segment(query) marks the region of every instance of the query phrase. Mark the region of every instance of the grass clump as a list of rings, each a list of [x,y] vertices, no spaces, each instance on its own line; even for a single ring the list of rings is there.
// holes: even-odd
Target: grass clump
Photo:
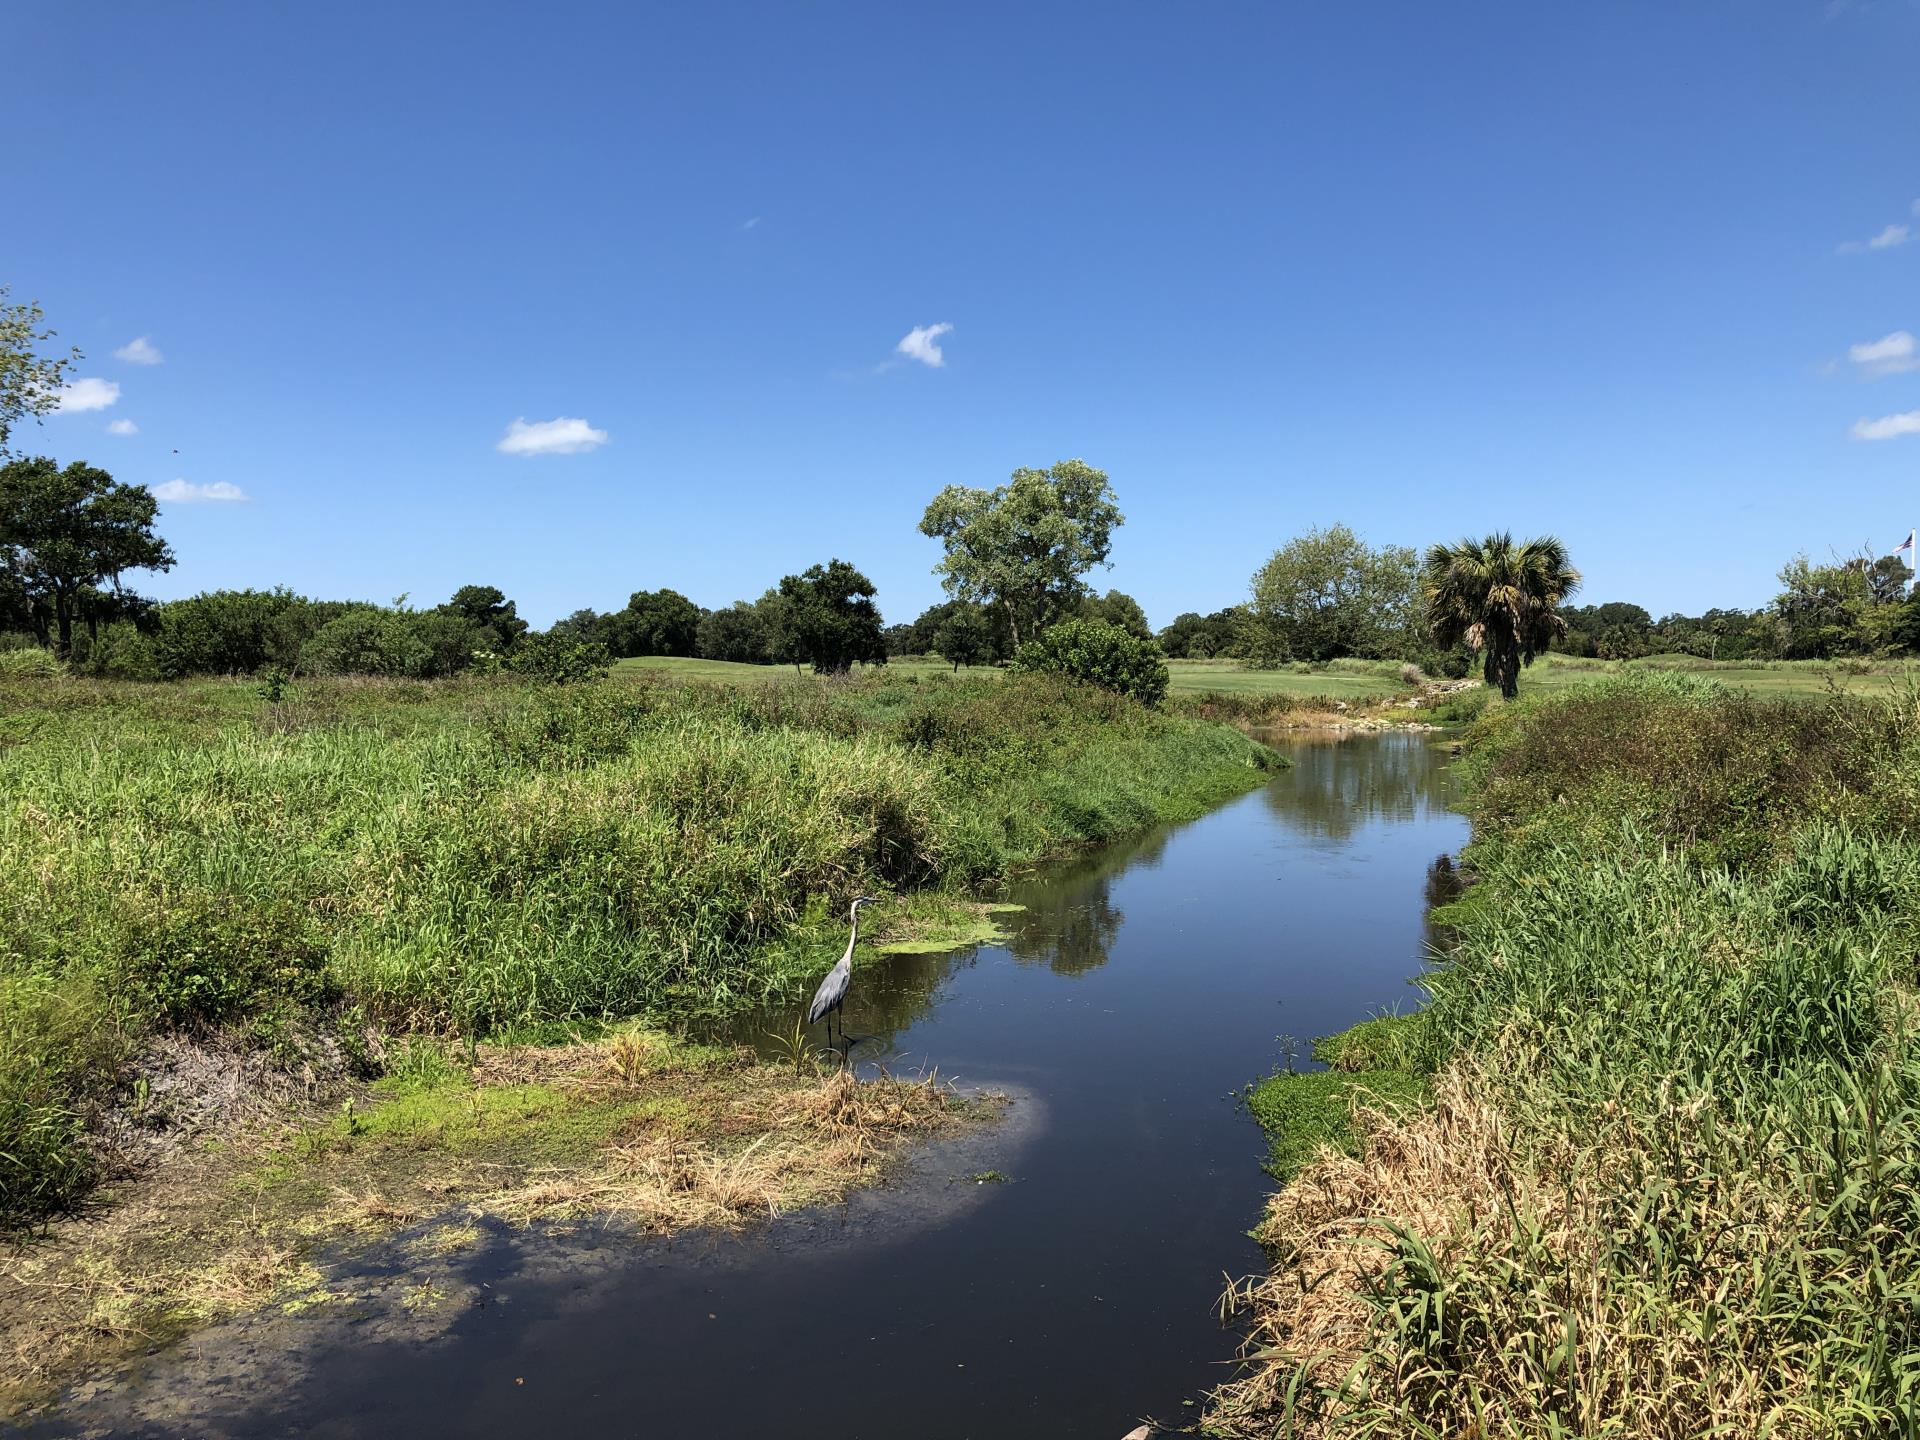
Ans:
[[[1344,1150],[1322,1150],[1274,1200],[1262,1230],[1276,1269],[1235,1296],[1253,1316],[1257,1365],[1215,1399],[1216,1425],[1228,1434],[1529,1435],[1906,1434],[1920,1403],[1920,1071],[1911,937],[1920,921],[1920,854],[1909,823],[1920,763],[1920,721],[1905,700],[1771,704],[1676,674],[1617,680],[1491,712],[1469,737],[1472,903],[1451,907],[1452,951],[1425,979],[1432,1003],[1383,1046],[1429,1076],[1430,1104],[1406,1114],[1358,1107]],[[1376,1036],[1361,1036],[1349,1063],[1374,1064]]]
[[[843,938],[844,903],[857,892],[917,897],[901,906],[910,939],[933,944],[944,929],[985,934],[971,896],[1044,855],[1199,811],[1262,778],[1279,757],[1223,726],[1149,711],[1117,695],[1060,678],[793,680],[751,686],[685,682],[640,669],[597,683],[534,687],[499,678],[430,682],[303,679],[268,696],[247,682],[0,681],[0,1228],[16,1228],[73,1205],[98,1175],[89,1129],[138,1089],[140,1047],[162,1033],[212,1034],[267,1048],[308,1070],[322,1051],[350,1071],[376,1062],[386,1035],[554,1034],[640,1015],[670,1025],[798,992],[824,970]]]

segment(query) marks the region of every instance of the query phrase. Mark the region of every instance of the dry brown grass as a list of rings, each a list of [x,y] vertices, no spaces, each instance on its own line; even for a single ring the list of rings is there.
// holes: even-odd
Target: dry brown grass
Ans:
[[[748,1053],[701,1050],[637,1029],[567,1046],[481,1049],[473,1066],[439,1088],[395,1096],[363,1091],[351,1112],[315,1110],[301,1129],[261,1125],[181,1155],[98,1210],[0,1256],[0,1417],[41,1398],[76,1366],[144,1348],[270,1302],[296,1312],[334,1298],[311,1258],[321,1243],[376,1240],[436,1215],[470,1216],[426,1231],[407,1251],[423,1261],[482,1241],[473,1220],[489,1215],[520,1224],[610,1214],[644,1233],[740,1224],[839,1197],[877,1177],[902,1142],[964,1123],[971,1108],[938,1083],[757,1064]]]
[[[1777,1342],[1756,1257],[1792,1232],[1792,1201],[1757,1175],[1699,1163],[1680,1167],[1649,1162],[1650,1137],[1631,1128],[1623,1112],[1601,1116],[1578,1147],[1535,1134],[1516,1144],[1519,1129],[1486,1098],[1498,1091],[1475,1061],[1457,1061],[1435,1077],[1432,1107],[1412,1115],[1356,1107],[1357,1155],[1325,1152],[1271,1199],[1259,1235],[1273,1260],[1270,1273],[1229,1287],[1222,1311],[1247,1323],[1246,1374],[1213,1394],[1209,1423],[1228,1436],[1627,1436],[1677,1440],[1706,1435],[1833,1436],[1831,1397],[1816,1397],[1818,1361]],[[1705,1126],[1700,1101],[1672,1105],[1661,1120],[1669,1141]],[[1685,1186],[1665,1195],[1663,1169],[1685,1169]],[[1809,1288],[1835,1283],[1835,1275],[1807,1273]],[[1675,1250],[1657,1257],[1655,1235]]]

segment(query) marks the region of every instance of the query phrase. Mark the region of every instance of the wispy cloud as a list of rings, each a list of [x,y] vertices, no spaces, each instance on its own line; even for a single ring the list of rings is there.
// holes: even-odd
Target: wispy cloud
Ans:
[[[118,383],[98,378],[78,378],[63,386],[59,393],[55,408],[57,413],[81,413],[106,409],[118,401],[121,391]]]
[[[145,366],[157,365],[163,362],[164,357],[161,351],[153,345],[149,337],[140,336],[115,350],[114,355],[122,361]]]
[[[174,479],[153,487],[152,492],[156,499],[171,504],[216,503],[244,502],[249,498],[240,487],[225,481],[198,484],[181,479]]]
[[[1920,434],[1920,410],[1894,414],[1871,420],[1863,417],[1854,424],[1850,433],[1854,439],[1873,441],[1891,439],[1906,435]]]
[[[1874,378],[1920,369],[1920,359],[1914,335],[1906,331],[1895,331],[1875,341],[1849,346],[1848,358],[1865,377]]]
[[[944,353],[938,342],[941,337],[953,331],[954,327],[949,323],[942,322],[929,326],[914,327],[896,346],[896,353],[934,368],[944,368]]]
[[[1847,241],[1836,247],[1841,254],[1856,254],[1895,248],[1907,244],[1913,237],[1913,226],[1902,222],[1891,222],[1865,241]],[[1909,208],[1915,216],[1920,216],[1920,199],[1915,199]]]
[[[522,417],[512,422],[496,447],[501,453],[526,456],[563,455],[588,452],[607,442],[608,432],[594,428],[584,419],[568,417],[530,423]]]
[[[759,226],[762,222],[762,217],[758,216],[754,216],[745,221],[740,228],[744,231],[749,231]]]
[[[114,420],[108,424],[107,429],[108,433],[118,436],[131,436],[139,433],[137,424],[130,419],[121,418]]]

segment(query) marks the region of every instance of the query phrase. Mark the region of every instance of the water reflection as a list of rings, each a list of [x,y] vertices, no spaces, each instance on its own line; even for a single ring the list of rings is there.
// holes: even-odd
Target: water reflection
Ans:
[[[1464,887],[1460,873],[1450,853],[1441,853],[1428,867],[1423,893],[1425,934],[1429,952],[1442,952],[1452,941],[1452,927],[1434,922],[1433,911],[1460,898]]]
[[[1026,908],[1012,917],[1006,951],[1022,964],[1044,964],[1057,974],[1070,976],[1085,975],[1105,963],[1127,917],[1112,898],[1112,878],[1130,869],[1158,867],[1171,831],[1162,829],[1125,843],[1083,853],[1052,866],[1010,888],[1009,900]]]
[[[1416,738],[1295,732],[1284,736],[1284,747],[1295,764],[1285,783],[1270,786],[1265,793],[1273,815],[1289,828],[1312,838],[1345,842],[1372,821],[1414,821],[1447,809],[1452,799],[1446,753]]]
[[[1132,870],[1157,868],[1173,830],[1169,827],[1066,857],[1010,884],[1005,902],[1023,907],[1000,917],[1008,938],[1000,949],[1021,966],[1043,966],[1059,976],[1084,976],[1106,963],[1126,921],[1126,912],[1113,900],[1113,879]],[[862,956],[845,1008],[849,1033],[857,1037],[856,1058],[878,1059],[894,1051],[896,1039],[935,1009],[958,975],[979,963],[979,946],[945,952]],[[727,1021],[718,1038],[772,1055],[784,1050],[793,1027],[793,1006],[785,1003]]]

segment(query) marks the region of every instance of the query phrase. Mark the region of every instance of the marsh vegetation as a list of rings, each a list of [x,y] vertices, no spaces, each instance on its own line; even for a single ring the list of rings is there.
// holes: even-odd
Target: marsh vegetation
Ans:
[[[1336,1041],[1329,1056],[1362,1055],[1345,1114],[1302,1125],[1312,1097],[1266,1105],[1290,1161],[1314,1138],[1328,1142],[1274,1198],[1262,1230],[1274,1270],[1235,1297],[1254,1320],[1254,1373],[1216,1398],[1215,1423],[1231,1434],[1700,1435],[1901,1433],[1912,1421],[1919,1221],[1910,1177],[1920,1158],[1912,933],[1920,915],[1920,861],[1910,841],[1920,808],[1920,709],[1914,696],[1818,703],[1763,701],[1681,674],[1614,677],[1488,712],[1470,733],[1464,769],[1476,835],[1465,856],[1472,886],[1442,914],[1452,941],[1419,1014]]]

